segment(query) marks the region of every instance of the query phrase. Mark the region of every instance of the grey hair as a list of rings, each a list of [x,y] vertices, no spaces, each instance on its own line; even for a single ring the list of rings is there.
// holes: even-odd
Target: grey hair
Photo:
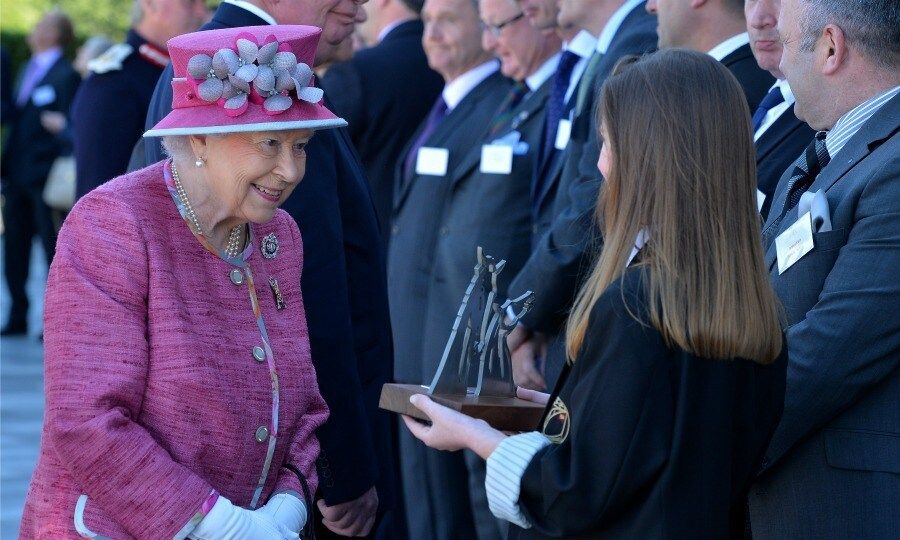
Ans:
[[[131,25],[134,26],[138,24],[142,21],[144,16],[144,12],[141,4],[142,0],[134,0],[131,11],[130,18]]]
[[[162,137],[162,147],[168,157],[182,161],[193,161],[197,158],[193,154],[188,135],[170,135]]]
[[[801,26],[803,33],[799,46],[804,51],[812,51],[824,27],[829,24],[835,24],[843,31],[849,44],[862,55],[880,67],[892,70],[900,69],[900,2],[896,0],[804,0],[807,5]]]

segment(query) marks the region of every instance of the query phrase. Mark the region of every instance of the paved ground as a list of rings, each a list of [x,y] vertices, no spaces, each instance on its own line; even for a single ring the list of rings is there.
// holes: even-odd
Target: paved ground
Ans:
[[[36,336],[41,327],[42,300],[46,277],[46,265],[42,249],[35,243],[28,290],[32,305],[29,324],[32,335],[24,338],[3,338],[0,342],[0,540],[17,538],[24,499],[38,453],[43,407],[42,347]],[[9,293],[0,271],[0,323],[5,322],[9,305]],[[2,243],[0,239],[0,270],[3,264]]]

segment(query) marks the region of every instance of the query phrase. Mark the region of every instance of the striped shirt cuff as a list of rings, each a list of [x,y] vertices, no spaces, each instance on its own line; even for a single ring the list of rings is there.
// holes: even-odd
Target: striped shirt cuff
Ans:
[[[539,432],[530,432],[508,437],[502,441],[487,459],[486,490],[490,510],[497,518],[506,520],[523,528],[530,528],[531,524],[520,509],[519,504],[522,477],[529,464],[538,451],[550,444],[549,440]]]

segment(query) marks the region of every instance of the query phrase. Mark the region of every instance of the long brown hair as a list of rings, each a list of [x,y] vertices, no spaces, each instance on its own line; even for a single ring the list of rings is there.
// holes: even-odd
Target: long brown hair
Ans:
[[[593,270],[579,294],[567,324],[567,355],[574,360],[583,342],[593,305],[612,282],[622,276],[637,235],[644,229],[650,236],[639,257],[647,290],[649,323],[660,332],[668,344],[706,358],[722,359],[743,358],[767,364],[778,356],[782,347],[780,311],[764,265],[756,200],[756,168],[747,101],[737,81],[723,65],[704,54],[671,48],[627,63],[606,81],[598,108],[598,121],[612,156],[611,170],[602,187],[596,210],[604,245]]]

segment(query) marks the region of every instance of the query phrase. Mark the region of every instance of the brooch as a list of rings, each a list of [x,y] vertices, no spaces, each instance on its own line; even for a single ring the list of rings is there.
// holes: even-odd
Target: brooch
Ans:
[[[264,258],[268,259],[272,259],[276,257],[278,250],[278,243],[277,238],[274,233],[270,233],[263,238],[260,249]]]
[[[284,300],[277,281],[275,278],[270,278],[269,281],[270,287],[273,293],[274,298],[277,310],[280,311],[286,309],[286,304]]]
[[[568,409],[563,401],[557,395],[542,427],[543,434],[554,444],[560,444],[565,441],[568,436],[570,429],[570,417]]]

